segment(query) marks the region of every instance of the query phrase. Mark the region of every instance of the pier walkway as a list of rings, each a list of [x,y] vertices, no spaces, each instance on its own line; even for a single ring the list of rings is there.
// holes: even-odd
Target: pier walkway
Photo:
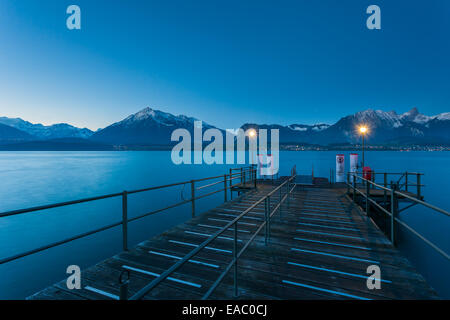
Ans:
[[[360,207],[354,204],[346,194],[347,190],[325,186],[318,187],[287,184],[288,189],[292,186],[291,193],[283,194],[276,189],[284,180],[280,179],[274,185],[258,180],[256,187],[225,203],[132,248],[82,271],[82,289],[69,291],[64,280],[33,295],[28,299],[119,299],[125,289],[128,296],[146,299],[201,299],[206,297],[210,299],[436,299],[436,294],[406,258],[405,259]],[[215,238],[159,283],[155,284],[149,291],[143,289],[173,266],[215,234]],[[381,273],[381,289],[368,289],[367,282],[368,277],[367,268],[372,265],[380,266]],[[217,236],[217,232],[247,210],[237,224],[237,231],[232,227]],[[120,285],[118,279],[125,269],[130,272],[128,286]],[[242,252],[237,260],[237,270],[230,266],[237,252]],[[265,226],[267,212],[273,214]],[[259,201],[269,194],[271,201]],[[272,209],[267,211],[266,205]]]

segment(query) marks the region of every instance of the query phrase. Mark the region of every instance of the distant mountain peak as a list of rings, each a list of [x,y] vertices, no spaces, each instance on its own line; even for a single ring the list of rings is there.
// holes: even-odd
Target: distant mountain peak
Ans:
[[[0,117],[0,123],[4,124],[22,131],[39,140],[46,139],[73,138],[86,138],[90,137],[93,133],[92,131],[86,128],[78,128],[73,126],[66,123],[60,123],[46,126],[39,123],[35,124],[24,120],[20,118],[16,118]]]
[[[172,143],[171,139],[171,135],[175,129],[183,128],[191,132],[194,128],[194,123],[198,119],[182,115],[178,116],[149,107],[146,107],[122,120],[94,133],[91,139],[105,143],[121,145],[168,145]],[[202,123],[203,129],[216,128],[204,122]]]
[[[161,126],[174,127],[193,126],[194,121],[199,121],[198,119],[184,115],[175,115],[160,110],[154,109],[150,107],[147,107],[129,116],[123,120],[115,123],[113,126],[130,125],[134,125],[140,122],[151,122]],[[209,128],[214,127],[204,122],[203,121],[203,126]]]
[[[416,107],[413,107],[412,109],[407,112],[403,113],[399,118],[402,120],[406,121],[410,121],[419,124],[424,124],[433,118],[434,117],[427,116],[420,113]]]
[[[447,113],[442,113],[434,117],[434,119],[440,120],[443,121],[450,121],[450,112],[445,112]]]
[[[407,112],[406,112],[401,116],[408,117],[413,117],[413,118],[417,116],[419,113],[418,109],[416,108],[418,107],[413,107],[412,109]]]
[[[144,119],[150,117],[155,117],[156,113],[152,108],[148,107],[145,108],[139,111],[133,115],[131,116],[139,119]],[[161,112],[160,110],[159,112]]]

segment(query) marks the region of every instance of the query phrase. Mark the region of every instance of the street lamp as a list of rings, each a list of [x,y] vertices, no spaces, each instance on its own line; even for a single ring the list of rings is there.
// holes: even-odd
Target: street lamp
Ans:
[[[368,130],[369,129],[365,126],[361,126],[360,128],[359,126],[359,132],[361,133],[362,137],[362,168],[364,169],[365,164],[364,151],[364,142],[365,136]]]
[[[252,129],[248,132],[248,134],[250,139],[252,139],[256,138],[257,132],[256,134],[256,130]],[[254,164],[253,153],[253,148],[252,150],[250,143],[249,145],[250,153],[251,157],[250,164],[252,165]]]

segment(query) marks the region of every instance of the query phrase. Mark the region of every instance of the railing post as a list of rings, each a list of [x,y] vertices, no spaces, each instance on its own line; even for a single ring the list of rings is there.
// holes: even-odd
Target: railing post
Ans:
[[[369,216],[369,208],[370,204],[369,206],[370,189],[370,184],[368,179],[366,182],[366,215]]]
[[[230,197],[231,201],[233,199],[232,186],[232,180],[233,182],[232,175],[232,170],[230,167],[230,179],[229,183],[230,191]]]
[[[225,173],[224,178],[224,202],[227,202],[227,176]]]
[[[193,180],[191,180],[191,195],[192,211],[192,217],[195,217],[195,181]]]
[[[387,174],[388,173],[384,172],[384,187],[387,188]],[[387,192],[388,191],[384,190],[384,204],[386,207],[387,199]]]
[[[348,171],[347,173],[347,195],[349,195],[350,189],[350,175]]]
[[[255,167],[253,171],[254,177],[254,187],[256,190],[257,186],[257,170]]]
[[[395,247],[397,242],[396,231],[396,222],[395,220],[397,216],[398,210],[398,201],[397,196],[395,192],[398,189],[397,184],[391,181],[391,242]]]
[[[266,198],[265,201],[264,216],[266,224],[265,227],[265,245],[267,245],[268,239],[268,198]]]
[[[128,232],[127,228],[128,224],[127,211],[128,206],[127,203],[127,191],[123,191],[122,196],[122,226],[123,250],[126,251],[128,250]]]
[[[408,172],[405,172],[405,191],[408,191]]]
[[[120,296],[119,297],[120,300],[128,300],[128,288],[130,276],[130,272],[127,270],[122,270],[122,271],[119,277]],[[127,278],[125,279],[123,279],[123,275],[126,274],[127,274]]]
[[[287,208],[290,208],[290,204],[291,190],[290,186],[291,184],[291,180],[289,180],[287,186]]]
[[[241,174],[240,173],[241,183],[242,185],[243,181],[243,169],[241,166],[240,170]]]
[[[372,170],[372,182],[375,183],[376,175],[374,170]],[[375,188],[373,184],[371,187],[371,188]]]
[[[416,181],[417,187],[417,198],[421,199],[421,174],[419,173],[418,172],[416,176],[417,178],[417,183]]]
[[[237,249],[237,237],[238,223],[236,220],[234,230],[234,243],[233,247],[234,265],[234,296],[237,297],[238,295],[238,272]]]
[[[282,210],[282,186],[280,186],[279,193],[279,216],[281,220]]]
[[[356,198],[356,177],[357,176],[353,175],[353,179],[352,183],[353,189],[353,202],[355,202]]]
[[[270,226],[271,210],[271,199],[269,195],[268,200],[268,207],[267,224],[268,227],[267,232],[268,230],[267,235],[268,241],[270,241]]]

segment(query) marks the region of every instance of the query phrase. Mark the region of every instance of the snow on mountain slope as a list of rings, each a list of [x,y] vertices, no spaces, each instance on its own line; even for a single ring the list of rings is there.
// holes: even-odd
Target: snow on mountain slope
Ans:
[[[93,133],[92,131],[86,128],[79,128],[63,123],[56,124],[48,126],[45,126],[41,124],[34,124],[30,122],[24,120],[20,118],[16,118],[0,117],[0,123],[10,126],[27,133],[37,139],[48,139],[71,138],[83,138],[85,139],[91,136]]]

